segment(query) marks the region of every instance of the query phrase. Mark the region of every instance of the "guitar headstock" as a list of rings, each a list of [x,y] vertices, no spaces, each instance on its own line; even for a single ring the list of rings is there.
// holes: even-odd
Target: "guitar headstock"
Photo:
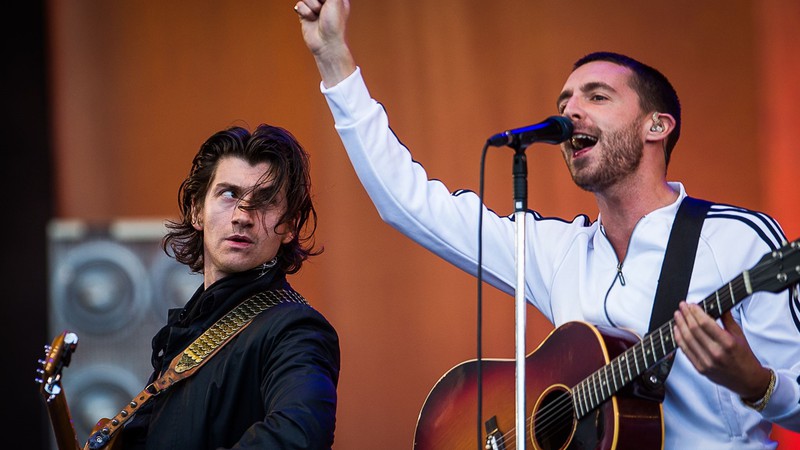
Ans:
[[[758,291],[768,291],[777,293],[791,286],[796,283],[800,282],[800,238],[776,250],[766,254],[762,258],[753,268],[748,271],[749,277],[753,292]]]
[[[40,367],[37,371],[37,377],[35,381],[41,385],[40,391],[47,401],[61,393],[61,379],[63,368],[69,365],[72,353],[75,351],[78,341],[78,336],[73,332],[65,331],[55,337],[50,346],[45,346],[45,358],[38,361]]]

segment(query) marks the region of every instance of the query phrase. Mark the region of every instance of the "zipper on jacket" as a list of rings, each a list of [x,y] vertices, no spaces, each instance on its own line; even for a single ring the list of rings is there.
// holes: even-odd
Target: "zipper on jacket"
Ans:
[[[624,260],[627,258],[633,236],[636,230],[643,217],[636,222],[632,231],[626,247],[625,257],[621,262],[618,258],[617,271],[617,275],[609,288],[609,292],[615,281],[619,279],[621,286],[625,286],[626,284],[623,272],[622,272]],[[611,245],[610,241],[607,236],[604,227],[601,223],[599,227],[602,234],[609,244]],[[613,244],[612,246],[612,252],[613,250]]]
[[[624,287],[626,283],[623,271],[623,267],[624,259],[627,259],[628,253],[632,239],[636,229],[641,221],[641,217],[634,226],[627,244],[625,255],[625,257],[621,262],[617,257],[618,263],[616,268],[617,274],[613,279],[604,297],[603,304],[603,309],[607,320],[612,326],[616,326],[615,322],[610,317],[607,307],[608,297],[615,284],[619,279],[620,285]],[[599,228],[604,237],[611,246],[610,241],[607,236],[604,228],[602,224],[600,224]],[[612,250],[613,252],[613,245]]]
[[[620,261],[617,257],[618,263],[616,269],[617,273],[610,286],[607,293],[608,294],[615,283],[618,278],[622,287],[626,285],[625,278],[623,272],[623,266],[624,260]],[[600,230],[602,234],[609,244],[611,245],[610,241],[607,236],[604,228],[602,224],[600,226]],[[625,253],[626,259],[630,245],[630,239],[629,239]],[[638,224],[638,220],[637,223],[634,227],[634,232]],[[632,238],[633,233],[632,231],[631,238]],[[612,248],[613,253],[613,245]]]

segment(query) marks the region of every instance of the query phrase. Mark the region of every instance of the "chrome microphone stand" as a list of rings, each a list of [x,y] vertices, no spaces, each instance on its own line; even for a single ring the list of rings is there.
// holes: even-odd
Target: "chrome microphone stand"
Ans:
[[[525,402],[526,377],[525,372],[526,355],[525,348],[526,311],[525,288],[525,252],[527,197],[527,164],[525,152],[526,147],[535,142],[557,144],[569,139],[572,135],[574,126],[570,119],[564,116],[551,116],[544,121],[530,126],[507,131],[493,136],[487,141],[487,145],[498,146],[506,145],[515,150],[513,166],[516,283],[515,290],[515,343],[516,377],[516,450],[525,450],[527,413]]]
[[[525,233],[527,202],[527,164],[524,145],[517,145],[512,147],[515,151],[513,163],[514,215],[516,232],[515,245],[516,278],[515,301],[515,355],[516,377],[516,420],[517,450],[525,450],[526,422],[527,415],[525,401],[525,362],[526,354],[525,349],[526,311],[525,288]]]

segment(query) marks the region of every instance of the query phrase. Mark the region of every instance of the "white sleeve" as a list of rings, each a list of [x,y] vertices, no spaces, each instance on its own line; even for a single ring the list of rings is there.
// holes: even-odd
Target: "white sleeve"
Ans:
[[[388,117],[382,105],[371,97],[358,67],[349,77],[331,88],[321,87],[334,118],[336,128],[359,178],[383,220],[405,235],[442,258],[474,276],[477,272],[478,234],[479,210],[483,217],[483,271],[486,282],[512,295],[515,288],[515,229],[512,217],[502,217],[481,205],[478,195],[470,191],[457,191],[452,194],[442,182],[429,179],[422,165],[413,160],[411,154],[391,130]],[[576,218],[573,223],[561,221],[527,228],[528,249],[537,249],[535,257],[548,261],[533,262],[527,272],[528,298],[545,313],[549,287],[545,281],[551,279],[558,247],[566,248],[570,233],[564,232],[565,227],[581,228],[584,220]],[[532,212],[527,217],[536,217]]]
[[[415,161],[390,128],[388,118],[382,106],[371,97],[361,75],[359,67],[351,76],[331,88],[321,87],[334,118],[336,128],[359,178],[383,220],[424,247],[469,273],[476,273],[478,209],[480,205],[478,196],[470,192],[452,195],[444,184],[436,180],[429,180],[424,168]],[[484,217],[484,240],[490,234],[492,242],[484,242],[484,248],[492,248],[494,252],[511,252],[514,248],[512,222],[492,214],[492,218]],[[492,257],[494,283],[504,287],[508,293],[513,281],[513,253]]]
[[[792,293],[768,294],[755,295],[750,300],[743,318],[747,339],[756,354],[765,366],[772,368],[776,374],[776,385],[767,405],[762,412],[764,418],[785,428],[796,432],[800,430],[800,306],[796,288]]]
[[[776,293],[765,290],[758,291],[744,301],[734,314],[742,327],[749,345],[762,364],[774,370],[776,377],[776,384],[768,403],[761,413],[764,418],[785,428],[795,431],[800,431],[800,307],[795,288]],[[746,232],[731,227],[733,234],[726,236],[722,242],[737,242],[737,245],[720,248],[720,254],[727,256],[719,262],[728,275],[735,269],[735,261],[759,261],[764,254],[771,251],[762,239],[745,240]],[[756,286],[766,282],[768,271],[757,266],[751,267],[751,282]],[[782,245],[776,241],[772,241],[776,247]]]

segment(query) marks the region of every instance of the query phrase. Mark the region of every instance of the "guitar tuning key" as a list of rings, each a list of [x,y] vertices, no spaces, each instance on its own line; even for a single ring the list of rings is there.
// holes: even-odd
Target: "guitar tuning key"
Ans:
[[[73,345],[77,345],[79,339],[76,333],[72,332],[69,332],[64,335],[64,341],[66,344]]]

